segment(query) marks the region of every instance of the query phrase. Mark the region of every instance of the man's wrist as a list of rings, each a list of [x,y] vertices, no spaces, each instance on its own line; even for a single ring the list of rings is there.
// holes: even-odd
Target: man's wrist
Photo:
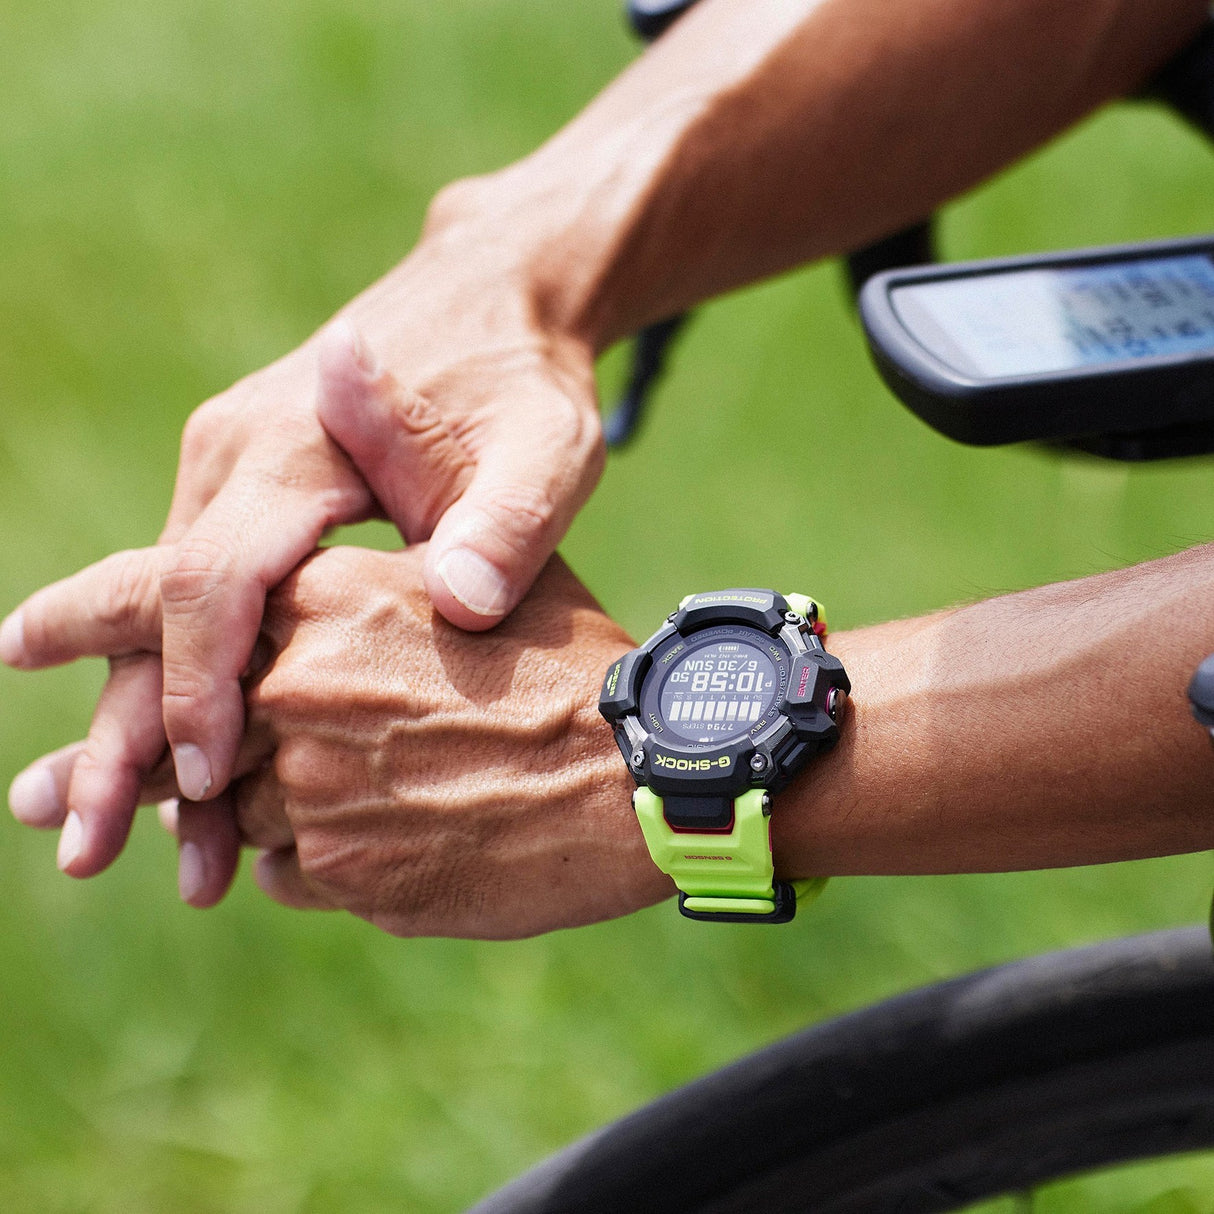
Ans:
[[[509,360],[510,370],[526,370],[527,359],[558,379],[565,375],[570,399],[581,401],[598,426],[593,384],[594,334],[579,326],[577,284],[594,272],[592,266],[577,270],[590,254],[578,249],[577,237],[562,227],[562,209],[536,193],[538,186],[515,180],[512,166],[495,173],[453,181],[439,191],[430,203],[419,240],[408,255],[341,310],[376,353],[393,351],[410,333],[404,322],[423,300],[430,306],[426,321],[443,320],[446,331],[466,334],[455,350],[480,364],[492,380],[499,376],[503,360]],[[415,350],[411,362],[425,370],[430,362],[427,350]]]
[[[1107,4],[1091,0],[1060,19],[1045,1],[977,7],[958,0],[903,6],[867,0],[861,10],[751,0],[698,6],[535,153],[497,172],[450,186],[436,199],[435,217],[458,201],[490,219],[487,239],[513,245],[542,329],[570,333],[597,354],[612,342],[712,295],[825,254],[847,249],[911,220],[1136,81],[1199,28],[1206,7],[1197,0],[1171,0],[1164,6],[1136,0],[1111,20]],[[1042,48],[1055,47],[1060,30],[1073,50],[1068,70],[1042,89],[1039,66]],[[989,75],[993,65],[1008,77],[997,104],[1018,116],[991,138]],[[910,134],[945,124],[957,128],[945,157],[917,148]],[[869,96],[876,86],[901,103],[889,115],[839,100]],[[923,20],[916,40],[897,37],[910,11]],[[1094,44],[1109,52],[1096,57],[1080,52]],[[909,147],[916,155],[893,172]]]
[[[527,308],[530,323],[547,336],[558,335],[585,346],[595,355],[644,321],[628,315],[614,328],[604,323],[605,311],[598,296],[615,258],[623,217],[611,217],[611,203],[582,170],[584,158],[571,154],[563,157],[539,152],[493,173],[454,181],[438,192],[428,209],[419,249],[440,253],[447,248],[466,262],[470,248],[478,250],[476,263],[481,281],[496,275]]]

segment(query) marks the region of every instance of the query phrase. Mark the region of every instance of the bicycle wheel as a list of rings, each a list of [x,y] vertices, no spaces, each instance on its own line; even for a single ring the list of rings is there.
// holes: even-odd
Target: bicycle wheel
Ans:
[[[471,1214],[764,1214],[945,1211],[1091,1168],[1214,1146],[1214,953],[1204,928],[1156,933],[1024,960],[935,985],[808,1029],[670,1094],[563,1150],[475,1207]]]

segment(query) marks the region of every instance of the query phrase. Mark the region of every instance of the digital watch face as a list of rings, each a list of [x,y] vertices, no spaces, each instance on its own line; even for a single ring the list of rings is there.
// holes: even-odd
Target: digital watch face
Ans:
[[[943,362],[966,375],[997,379],[1065,371],[1111,363],[1214,352],[1214,263],[1207,255],[1187,254],[1062,267],[986,273],[897,285],[890,292],[891,307],[913,337]]]
[[[659,654],[643,695],[642,709],[657,714],[666,732],[685,744],[724,744],[751,731],[775,706],[784,682],[787,660],[779,648],[761,635],[726,626],[706,630],[678,643],[663,663]]]

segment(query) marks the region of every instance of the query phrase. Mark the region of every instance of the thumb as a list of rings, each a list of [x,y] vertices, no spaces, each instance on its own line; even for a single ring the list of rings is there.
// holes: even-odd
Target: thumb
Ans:
[[[539,375],[503,387],[494,407],[492,428],[482,434],[474,460],[437,405],[424,396],[408,390],[377,364],[344,317],[321,333],[318,414],[325,429],[351,459],[407,542],[429,539],[424,566],[425,585],[435,607],[451,624],[474,632],[491,628],[507,615],[527,592],[596,482],[604,460],[601,427],[593,407],[583,409],[557,384]]]
[[[425,585],[435,607],[450,623],[477,632],[494,626],[514,608],[530,588],[588,494],[594,481],[589,467],[577,475],[565,450],[554,460],[555,444],[538,445],[530,434],[505,446],[502,437],[484,456],[466,490],[447,510],[435,527],[424,558]]]
[[[340,318],[329,325],[317,338],[319,365],[317,415],[328,436],[340,446],[367,483],[384,512],[410,544],[428,538],[438,517],[469,481],[472,461],[434,404],[421,394],[408,391],[377,360],[347,319]]]

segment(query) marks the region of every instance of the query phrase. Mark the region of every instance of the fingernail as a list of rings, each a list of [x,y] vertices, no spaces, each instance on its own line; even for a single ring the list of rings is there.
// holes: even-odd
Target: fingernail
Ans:
[[[176,835],[178,827],[179,806],[177,799],[171,798],[158,803],[157,809],[158,818],[161,825],[168,833]]]
[[[492,616],[503,614],[511,603],[510,589],[504,577],[494,566],[474,551],[464,548],[456,548],[444,555],[437,565],[437,572],[454,598],[469,610],[479,615]]]
[[[60,870],[66,871],[82,852],[84,844],[84,833],[82,821],[75,811],[68,813],[61,832],[57,854],[57,863]]]
[[[178,786],[185,797],[190,800],[199,801],[205,798],[212,784],[211,768],[206,755],[198,745],[185,743],[174,747],[173,754]]]
[[[9,615],[0,626],[0,660],[10,666],[21,666],[25,660],[24,629],[23,612],[19,609]]]
[[[181,844],[179,855],[179,893],[182,900],[190,904],[203,890],[206,880],[205,864],[203,852],[200,846],[194,841],[187,841]]]
[[[24,770],[15,777],[9,789],[9,802],[11,811],[17,820],[29,826],[45,826],[55,824],[64,809],[51,770],[46,765],[36,764]]]

